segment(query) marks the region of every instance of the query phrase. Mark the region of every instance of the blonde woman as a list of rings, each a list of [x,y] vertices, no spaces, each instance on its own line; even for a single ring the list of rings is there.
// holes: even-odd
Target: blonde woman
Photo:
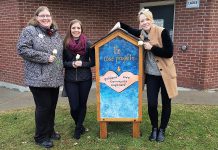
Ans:
[[[146,77],[147,92],[148,110],[149,117],[151,122],[152,130],[148,140],[152,141],[156,141],[160,142],[164,141],[165,137],[165,131],[167,127],[170,118],[171,112],[171,99],[178,95],[177,88],[177,84],[176,71],[173,59],[173,44],[168,32],[165,28],[160,27],[154,24],[153,16],[152,12],[148,9],[143,8],[139,11],[138,15],[139,25],[140,29],[135,29],[123,23],[119,22],[114,26],[113,30],[120,27],[124,29],[135,36],[140,37],[143,42],[143,45],[145,53],[145,58],[144,62]],[[157,108],[158,104],[158,94],[161,89],[162,105],[162,110],[161,117],[160,126],[158,126],[158,112]]]

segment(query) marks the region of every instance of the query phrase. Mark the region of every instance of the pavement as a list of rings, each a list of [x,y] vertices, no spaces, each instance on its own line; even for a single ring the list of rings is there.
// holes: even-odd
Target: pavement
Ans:
[[[0,112],[19,109],[34,106],[34,103],[32,95],[30,91],[26,91],[22,92],[17,89],[0,86]],[[218,105],[218,89],[208,90],[198,90],[182,88],[179,88],[179,95],[171,101],[173,102],[171,103],[184,104],[189,104],[208,105]],[[88,100],[88,105],[95,104],[96,104],[96,89],[95,84],[94,82],[90,92]],[[60,95],[58,103],[58,105],[62,103],[67,103],[68,105],[68,99],[65,97],[61,97],[61,88],[60,93]],[[144,90],[143,95],[143,103],[146,103],[146,93]]]

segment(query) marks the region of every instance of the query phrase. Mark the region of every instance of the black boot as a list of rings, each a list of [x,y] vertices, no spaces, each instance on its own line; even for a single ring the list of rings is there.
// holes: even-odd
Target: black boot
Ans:
[[[82,124],[80,131],[82,131],[79,133],[84,134],[86,130],[86,129]]]
[[[161,129],[161,127],[158,134],[156,141],[157,139],[157,142],[163,142],[165,138],[165,129]]]
[[[73,138],[76,139],[80,139],[81,133],[81,127],[76,127],[74,133]]]
[[[60,140],[61,139],[61,135],[57,132],[54,131],[50,136],[50,139],[53,140]]]
[[[45,148],[49,148],[53,147],[53,142],[49,139],[45,139],[39,142],[36,142],[36,144],[40,146]]]
[[[156,128],[152,128],[152,131],[149,137],[150,142],[151,141],[155,141],[157,137],[157,135],[158,129]]]

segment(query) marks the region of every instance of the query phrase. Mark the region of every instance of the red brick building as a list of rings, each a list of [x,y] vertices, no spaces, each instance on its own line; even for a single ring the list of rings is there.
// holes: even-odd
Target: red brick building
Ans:
[[[178,79],[178,86],[199,89],[209,89],[218,88],[218,4],[218,0],[190,0],[158,0],[95,0],[28,0],[24,1],[18,0],[2,0],[0,6],[0,61],[0,83],[10,83],[16,85],[23,85],[23,70],[22,65],[23,63],[21,57],[17,55],[16,46],[17,40],[22,28],[26,26],[26,24],[33,15],[34,12],[39,6],[44,5],[49,7],[59,27],[59,32],[64,36],[67,27],[70,20],[77,18],[83,22],[85,32],[90,39],[94,42],[108,33],[113,26],[118,20],[137,28],[138,27],[137,12],[143,7],[151,8],[158,16],[163,13],[158,11],[163,9],[166,19],[158,18],[154,15],[154,19],[158,19],[159,23],[168,26],[174,42],[174,59],[177,67]],[[200,7],[188,8],[190,6],[195,6],[191,3],[197,1]],[[166,22],[167,18],[170,18],[171,25],[167,25]],[[181,50],[181,46],[187,46],[187,50],[183,51]],[[168,15],[169,6],[174,12]]]

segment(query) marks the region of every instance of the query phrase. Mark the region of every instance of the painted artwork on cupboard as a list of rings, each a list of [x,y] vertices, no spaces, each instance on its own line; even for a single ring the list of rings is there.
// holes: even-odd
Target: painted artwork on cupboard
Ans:
[[[126,40],[118,36],[117,37],[108,42],[99,48],[99,65],[100,87],[100,118],[139,118],[138,104],[139,88],[138,89],[139,83],[138,84],[139,76],[139,50],[137,46]]]

